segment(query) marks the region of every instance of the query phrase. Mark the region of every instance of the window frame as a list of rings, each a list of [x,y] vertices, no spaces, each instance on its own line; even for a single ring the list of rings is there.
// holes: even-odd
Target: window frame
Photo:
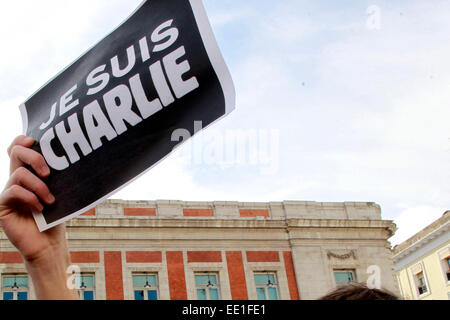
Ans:
[[[427,279],[426,278],[424,270],[422,269],[423,270],[419,272],[415,274],[414,273],[414,278],[416,287],[416,291],[418,295],[419,298],[421,298],[429,294],[430,294],[430,290]],[[421,294],[420,289],[421,288],[422,288],[425,286],[426,291],[422,292]],[[423,285],[420,280],[420,279],[423,279]],[[418,276],[422,275],[421,276],[421,277]]]
[[[143,291],[144,297],[143,295],[144,301],[154,301],[156,301],[154,300],[149,300],[148,297],[148,292],[151,291],[156,291],[156,295],[157,299],[156,300],[160,300],[160,293],[159,288],[160,284],[159,277],[159,273],[157,272],[132,272],[131,274],[132,296],[132,297],[134,301],[139,301],[135,299],[135,291]],[[140,287],[136,287],[134,284],[134,277],[137,276],[143,276],[147,277],[154,276],[155,278],[156,283],[156,287],[152,286],[149,288],[145,288],[145,286]]]
[[[448,286],[450,283],[450,255],[446,257],[442,259],[441,258],[441,263],[443,272],[444,280]]]
[[[221,300],[220,279],[219,274],[218,272],[204,271],[196,271],[198,272],[194,272],[194,277],[195,291],[197,300],[199,300],[198,293],[197,289],[205,289],[206,293],[206,301],[215,301],[210,299],[210,294],[209,289],[217,289],[218,295],[218,299],[216,300]],[[196,276],[209,276],[212,275],[216,277],[216,284],[211,286],[205,285],[197,285],[196,280]]]
[[[253,274],[253,279],[255,287],[256,293],[256,299],[258,299],[258,288],[264,288],[265,295],[266,301],[271,300],[270,297],[269,292],[269,288],[274,288],[276,289],[277,299],[275,300],[280,300],[280,291],[278,277],[277,271],[254,271]],[[256,281],[255,276],[258,275],[273,275],[274,277],[274,282],[271,287],[267,284],[257,284]]]
[[[27,294],[27,300],[31,299],[30,298],[30,285],[29,280],[30,282],[29,275],[20,273],[21,274],[2,274],[1,277],[1,300],[4,300],[4,293],[12,293],[13,295],[13,301],[18,301],[18,294],[23,292]],[[27,286],[25,287],[18,287],[18,289],[14,289],[11,287],[4,287],[3,284],[5,278],[20,278],[18,277],[23,277],[27,278]]]
[[[357,282],[357,276],[356,269],[348,268],[334,268],[333,271],[333,277],[335,284],[336,287],[344,285],[351,283]],[[353,279],[350,281],[344,282],[340,282],[336,281],[336,273],[339,272],[344,272],[351,273]]]
[[[92,291],[93,295],[93,299],[91,300],[96,300],[96,276],[95,272],[82,272],[78,273],[75,273],[74,276],[75,288],[77,291],[78,295],[81,300],[85,300],[84,293],[84,292],[88,291]],[[91,277],[93,278],[92,282],[94,286],[86,286],[86,288],[82,289],[81,290],[81,285],[79,288],[77,285],[76,277],[79,277],[81,281],[79,285],[83,284],[83,277]]]
[[[437,253],[437,257],[438,257],[442,272],[444,280],[444,282],[448,287],[450,284],[450,245],[446,245],[446,246],[440,249]]]

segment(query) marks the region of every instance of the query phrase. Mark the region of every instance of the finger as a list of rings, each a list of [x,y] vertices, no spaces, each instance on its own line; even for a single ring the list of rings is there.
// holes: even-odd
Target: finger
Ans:
[[[21,135],[21,136],[16,137],[12,143],[8,148],[7,150],[9,157],[11,154],[12,148],[17,145],[18,145],[29,148],[30,147],[34,144],[35,140],[33,138]]]
[[[4,205],[11,206],[26,206],[42,212],[43,206],[35,194],[28,190],[23,187],[17,185],[13,185],[4,191],[1,196],[1,201]]]
[[[55,199],[48,188],[46,184],[27,169],[23,167],[19,167],[12,175],[7,185],[7,188],[12,186],[17,185],[21,186],[37,195],[40,199],[44,201],[45,203],[50,204],[54,203]]]
[[[11,150],[11,156],[10,170],[11,174],[16,170],[21,167],[25,165],[29,165],[34,169],[36,173],[42,177],[46,177],[50,174],[50,170],[42,155],[37,152],[33,150],[19,145],[15,145]]]

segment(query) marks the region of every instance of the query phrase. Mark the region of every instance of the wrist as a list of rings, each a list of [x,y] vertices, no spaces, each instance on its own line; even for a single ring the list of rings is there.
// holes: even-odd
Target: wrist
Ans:
[[[48,266],[58,266],[67,268],[70,264],[70,257],[69,252],[65,244],[62,244],[54,246],[49,246],[45,249],[40,251],[37,255],[29,256],[24,256],[25,263],[28,267],[37,269],[44,268]]]
[[[79,299],[76,290],[70,289],[67,284],[70,274],[66,273],[70,264],[70,256],[66,246],[50,246],[41,252],[38,256],[30,257],[25,260],[25,264],[28,272],[33,282],[35,288],[36,298],[39,300],[56,300]]]

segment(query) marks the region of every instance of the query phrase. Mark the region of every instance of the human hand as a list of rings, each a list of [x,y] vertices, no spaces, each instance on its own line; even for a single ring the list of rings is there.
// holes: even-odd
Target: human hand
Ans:
[[[44,203],[48,205],[55,203],[55,199],[46,185],[41,179],[50,176],[50,170],[42,155],[29,148],[36,142],[31,137],[18,136],[7,150],[10,157],[10,178],[0,196],[0,224],[10,241],[19,251],[24,258],[27,269],[31,276],[35,285],[37,299],[77,299],[76,293],[66,288],[66,270],[70,263],[70,258],[65,235],[65,225],[63,224],[41,233],[36,224],[33,217],[33,211],[42,212]],[[24,166],[30,166],[36,173],[32,172]]]
[[[10,157],[10,178],[4,190],[0,195],[0,222],[6,235],[27,261],[33,261],[39,258],[51,249],[58,247],[59,244],[65,240],[65,232],[63,226],[59,226],[41,234],[38,229],[32,215],[32,211],[43,211],[43,206],[41,202],[48,204],[52,204],[55,199],[45,184],[39,177],[43,178],[50,175],[50,170],[41,154],[29,148],[34,144],[34,139],[23,136],[18,136],[7,150]],[[39,176],[37,176],[24,166],[29,165]]]

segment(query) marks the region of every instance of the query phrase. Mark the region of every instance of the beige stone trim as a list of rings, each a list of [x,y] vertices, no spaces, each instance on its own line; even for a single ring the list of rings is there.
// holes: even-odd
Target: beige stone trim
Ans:
[[[439,251],[438,252],[438,256],[440,260],[442,260],[450,256],[450,246],[449,244],[446,248],[442,249]]]
[[[413,275],[417,275],[418,274],[421,272],[423,272],[423,268],[422,263],[418,263],[410,267],[410,270]]]

